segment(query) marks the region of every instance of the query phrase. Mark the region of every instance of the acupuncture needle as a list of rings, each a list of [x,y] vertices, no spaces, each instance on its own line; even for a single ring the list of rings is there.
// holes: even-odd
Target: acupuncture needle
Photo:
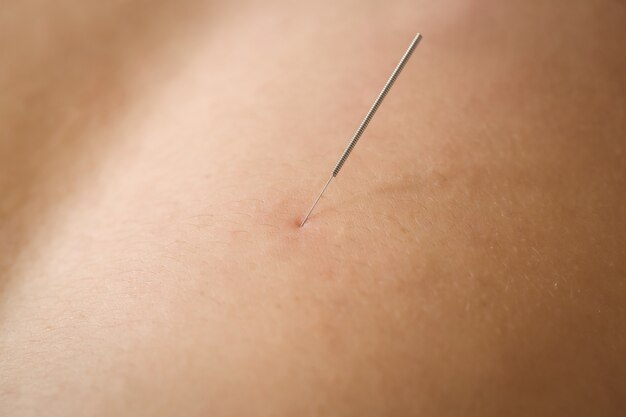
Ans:
[[[348,145],[336,164],[330,176],[319,195],[318,195],[309,211],[300,225],[300,227],[304,226],[314,209],[331,182],[338,174],[341,169],[371,120],[407,62],[422,38],[421,34],[417,33],[415,37],[404,54],[370,109],[354,134]]]

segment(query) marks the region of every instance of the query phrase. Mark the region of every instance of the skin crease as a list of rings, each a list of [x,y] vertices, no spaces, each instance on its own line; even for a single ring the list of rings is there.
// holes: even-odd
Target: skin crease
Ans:
[[[626,13],[623,1],[585,1],[305,2],[103,2],[6,1],[0,8],[0,232],[0,416],[316,415],[620,416],[626,408],[626,291],[625,55]],[[319,191],[348,140],[416,31],[425,37],[353,153],[304,228],[296,226]]]

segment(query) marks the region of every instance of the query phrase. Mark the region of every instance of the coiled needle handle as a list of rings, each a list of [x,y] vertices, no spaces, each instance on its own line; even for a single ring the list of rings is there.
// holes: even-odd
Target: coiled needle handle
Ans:
[[[391,75],[380,93],[358,128],[336,164],[329,179],[316,199],[309,211],[300,225],[300,228],[305,224],[333,178],[337,176],[358,141],[366,129],[371,120],[407,62],[423,36],[419,32],[414,38],[398,64]]]

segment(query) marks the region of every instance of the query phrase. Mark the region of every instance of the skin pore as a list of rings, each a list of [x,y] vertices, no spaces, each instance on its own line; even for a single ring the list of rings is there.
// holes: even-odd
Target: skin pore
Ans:
[[[398,1],[261,2],[10,0],[0,10],[0,87],[0,415],[21,416],[309,415],[618,416],[626,407],[626,291],[626,118],[625,6],[619,1]],[[304,228],[297,227],[373,99],[417,30],[425,37],[352,155]]]

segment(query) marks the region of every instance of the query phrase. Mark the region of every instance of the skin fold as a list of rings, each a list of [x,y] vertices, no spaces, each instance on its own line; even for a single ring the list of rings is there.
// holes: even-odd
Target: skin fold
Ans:
[[[0,416],[330,415],[345,416],[620,416],[626,408],[626,57],[626,7],[622,1],[369,1],[273,2],[8,0],[0,8]],[[298,226],[355,129],[417,31],[425,36],[346,164],[303,229]]]

